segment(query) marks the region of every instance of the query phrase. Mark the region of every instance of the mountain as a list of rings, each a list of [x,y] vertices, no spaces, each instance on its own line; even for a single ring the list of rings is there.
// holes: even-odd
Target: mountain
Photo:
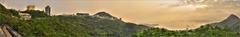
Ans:
[[[119,18],[115,17],[110,14],[106,12],[99,12],[95,14],[92,16],[98,17],[103,19],[107,19],[112,20],[122,21],[121,18]]]
[[[240,32],[240,18],[236,15],[232,14],[224,20],[220,22],[211,24],[213,27],[217,27],[218,28],[231,30]]]
[[[114,17],[110,14],[105,12],[99,12],[93,15],[95,16],[106,17]]]
[[[93,15],[98,17],[105,18],[109,18],[107,19],[115,18],[113,19],[117,18],[115,17],[110,14],[106,12],[99,12]]]

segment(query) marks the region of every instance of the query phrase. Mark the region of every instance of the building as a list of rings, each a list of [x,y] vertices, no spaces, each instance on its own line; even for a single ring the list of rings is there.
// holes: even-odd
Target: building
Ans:
[[[35,5],[28,5],[27,8],[26,12],[27,11],[35,10]]]
[[[49,15],[50,17],[51,11],[51,7],[50,6],[46,6],[45,9],[45,14]]]
[[[19,14],[21,18],[20,19],[26,20],[30,20],[31,19],[31,15],[27,13],[19,13]]]
[[[90,14],[86,13],[76,13],[76,15],[86,15],[86,16]]]
[[[28,5],[27,8],[27,10],[22,12],[20,12],[19,11],[20,19],[26,20],[30,20],[32,18],[30,14],[29,15],[29,11],[31,11],[35,10],[35,5]]]

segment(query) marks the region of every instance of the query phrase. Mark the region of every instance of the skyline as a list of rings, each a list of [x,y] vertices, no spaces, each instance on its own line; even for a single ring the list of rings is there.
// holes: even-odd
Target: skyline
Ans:
[[[202,6],[190,6],[192,5],[174,6],[181,4],[178,0],[167,0],[169,1],[163,0],[134,0],[130,1],[124,0],[105,0],[101,1],[93,0],[67,0],[69,1],[63,0],[5,0],[4,6],[10,9],[25,10],[27,5],[31,5],[32,4],[37,6],[35,7],[39,10],[43,10],[45,6],[49,5],[53,8],[52,9],[53,14],[57,15],[62,14],[72,14],[80,12],[88,13],[93,14],[100,11],[105,11],[113,15],[114,16],[121,18],[124,20],[129,22],[140,23],[160,24],[160,26],[169,27],[171,28],[172,26],[172,29],[183,28],[190,24],[190,25],[194,26],[190,28],[192,28],[197,27],[202,24],[205,24],[214,22],[219,21],[224,19],[230,14],[234,14],[239,15],[238,11],[234,12],[227,12],[222,11],[218,12],[212,11],[214,12],[208,11],[195,11],[196,7],[197,8]],[[174,28],[175,27],[177,28]]]

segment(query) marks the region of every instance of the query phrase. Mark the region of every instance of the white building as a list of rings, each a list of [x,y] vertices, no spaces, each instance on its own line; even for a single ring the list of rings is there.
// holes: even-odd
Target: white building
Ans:
[[[21,18],[20,19],[26,20],[30,20],[31,19],[31,15],[27,13],[19,13],[19,14]]]

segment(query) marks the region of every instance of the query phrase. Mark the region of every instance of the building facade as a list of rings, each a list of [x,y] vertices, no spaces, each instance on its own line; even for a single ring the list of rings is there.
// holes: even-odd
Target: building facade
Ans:
[[[27,8],[26,12],[27,11],[35,10],[35,5],[28,5]]]
[[[46,6],[45,9],[45,14],[49,15],[50,17],[51,11],[51,7],[50,6]]]

